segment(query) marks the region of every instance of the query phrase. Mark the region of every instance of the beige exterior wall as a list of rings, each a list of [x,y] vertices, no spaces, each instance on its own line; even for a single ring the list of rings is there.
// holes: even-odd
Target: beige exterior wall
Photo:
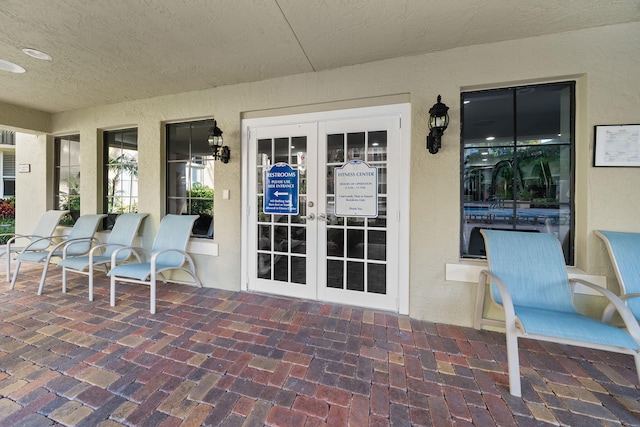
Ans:
[[[411,203],[410,316],[419,319],[471,326],[476,291],[474,284],[445,281],[445,264],[459,262],[459,164],[460,92],[464,90],[573,79],[577,80],[578,112],[576,134],[576,219],[576,265],[589,273],[613,276],[602,245],[592,233],[594,229],[640,231],[637,215],[640,210],[640,168],[592,168],[593,126],[599,124],[640,123],[640,22],[534,38],[476,46],[246,84],[242,84],[56,114],[51,118],[51,133],[59,135],[80,132],[82,144],[82,213],[94,213],[98,207],[101,184],[98,179],[98,135],[104,129],[138,127],[140,166],[140,211],[152,213],[145,226],[145,243],[149,244],[164,212],[164,165],[163,124],[168,121],[190,120],[215,116],[231,149],[231,160],[228,165],[216,164],[215,241],[219,246],[219,257],[197,256],[199,275],[206,286],[240,290],[240,266],[241,160],[240,151],[241,119],[243,114],[267,115],[296,106],[296,112],[314,111],[314,104],[345,105],[337,101],[358,100],[397,94],[410,94],[412,113]],[[430,155],[425,148],[428,111],[439,93],[450,108],[451,121],[438,154]],[[43,211],[42,199],[20,197],[20,193],[34,186],[42,186],[42,172],[18,175],[20,211]],[[231,199],[222,200],[222,189],[230,190]],[[21,163],[26,156],[21,145],[17,152]],[[33,147],[35,153],[42,154],[43,148]],[[39,120],[32,129],[40,129]]]

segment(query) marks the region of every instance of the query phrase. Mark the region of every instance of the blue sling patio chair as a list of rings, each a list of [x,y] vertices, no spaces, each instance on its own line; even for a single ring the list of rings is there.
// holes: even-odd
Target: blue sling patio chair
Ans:
[[[119,248],[131,246],[137,234],[142,221],[148,214],[144,213],[126,213],[119,215],[110,233],[106,243],[97,245],[91,248],[88,255],[67,257],[58,262],[58,266],[62,267],[62,291],[66,293],[67,277],[67,272],[73,272],[88,276],[89,300],[93,301],[94,270],[96,266],[101,266],[108,272],[107,265],[112,262],[111,258],[115,250]],[[117,258],[117,262],[123,262],[135,255],[132,251],[120,251]]]
[[[626,304],[639,322],[640,320],[640,233],[604,231],[597,231],[594,233],[603,240],[608,250],[620,288],[620,297]],[[615,310],[613,306],[609,305],[604,309],[602,320],[608,323],[611,322],[612,317]]]
[[[67,258],[73,256],[81,256],[87,254],[96,240],[94,236],[97,229],[101,221],[107,215],[101,214],[96,215],[84,215],[79,217],[70,232],[67,236],[60,236],[44,237],[33,242],[24,248],[15,258],[18,261],[13,275],[10,288],[14,289],[15,284],[19,271],[20,267],[23,262],[39,264],[43,264],[43,270],[37,294],[41,295],[43,291],[45,281],[49,266],[53,258]],[[48,241],[50,246],[42,250],[32,250],[33,247],[43,243],[43,241]],[[59,239],[63,240],[59,243],[55,243]]]
[[[480,273],[478,301],[484,300],[484,292],[487,281],[491,282],[491,295],[494,302],[504,308],[510,393],[515,396],[521,396],[521,390],[518,345],[518,338],[526,338],[634,355],[636,371],[640,378],[640,326],[622,300],[606,289],[582,279],[569,279],[560,243],[554,235],[543,233],[530,233],[490,230],[481,230],[484,237],[489,268]],[[575,282],[597,291],[610,301],[620,315],[625,325],[626,330],[580,314],[573,305],[573,293]],[[481,314],[476,313],[475,328],[481,327]]]
[[[31,242],[31,250],[44,250],[50,246],[51,241],[42,238],[52,236],[62,217],[70,211],[67,210],[49,210],[43,214],[31,235],[9,234],[0,234],[0,236],[6,237],[11,236],[6,244],[0,247],[0,256],[6,255],[6,280],[8,283],[11,279],[11,254],[20,252]],[[20,243],[24,240],[23,245],[16,245],[16,243]],[[37,244],[33,243],[38,240]]]
[[[117,281],[150,285],[150,314],[156,314],[156,283],[158,274],[165,284],[166,279],[162,272],[174,270],[184,271],[192,277],[198,287],[203,287],[196,274],[193,260],[186,250],[193,225],[198,215],[170,215],[165,216],[161,222],[150,253],[139,247],[120,248],[114,251],[112,257],[111,268],[109,272],[111,293],[110,300],[110,305],[115,306]],[[118,265],[119,251],[130,250],[136,251],[139,255],[145,255],[145,261]]]

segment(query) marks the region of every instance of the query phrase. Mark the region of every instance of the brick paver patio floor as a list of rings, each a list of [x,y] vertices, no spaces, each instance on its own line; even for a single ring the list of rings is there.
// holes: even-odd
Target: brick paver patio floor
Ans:
[[[640,425],[640,391],[632,357],[624,355],[524,340],[521,351],[523,398],[515,398],[508,393],[504,336],[499,333],[420,321],[388,313],[323,303],[171,284],[158,287],[158,314],[148,313],[148,287],[120,284],[116,308],[108,305],[108,280],[97,279],[95,302],[87,301],[86,277],[72,275],[69,293],[61,294],[59,270],[53,269],[42,296],[35,295],[40,267],[25,267],[13,292],[6,283],[0,285],[0,426],[78,425],[83,426],[187,426],[210,425],[241,426],[365,426],[456,425],[499,426],[559,425],[582,426],[607,425]]]

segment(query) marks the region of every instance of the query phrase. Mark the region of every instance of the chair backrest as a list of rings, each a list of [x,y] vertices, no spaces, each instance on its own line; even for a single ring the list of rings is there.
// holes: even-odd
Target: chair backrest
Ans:
[[[554,235],[543,233],[534,233],[491,230],[482,230],[485,242],[488,263],[491,271],[502,278],[509,291],[515,306],[522,306],[566,312],[576,312],[572,299],[565,262],[560,243]],[[501,303],[501,299],[496,287],[492,283],[492,296],[496,302]]]
[[[48,210],[41,217],[33,232],[32,243],[40,239],[38,238],[52,236],[62,217],[64,215],[70,211],[67,210]],[[51,243],[47,240],[43,240],[33,244],[30,248],[33,250],[42,250],[47,248]]]
[[[83,215],[78,218],[72,229],[67,237],[68,240],[79,239],[87,239],[93,237],[101,221],[107,215],[103,214],[99,214],[95,215]],[[87,253],[90,249],[93,243],[87,240],[86,242],[71,243],[68,247],[67,252],[68,255],[81,255]]]
[[[620,287],[620,294],[640,293],[640,233],[603,231],[597,231],[596,235],[603,239],[607,247]],[[630,298],[626,303],[636,317],[640,316],[640,298]]]
[[[126,213],[119,215],[108,237],[107,243],[115,246],[108,246],[104,254],[102,255],[109,256],[119,247],[114,245],[131,246],[138,232],[138,230],[142,221],[148,214],[144,213]],[[130,255],[130,251],[121,251],[118,255],[119,260],[127,259]]]
[[[192,228],[195,221],[199,215],[175,215],[169,214],[164,217],[161,222],[152,247],[152,254],[167,249],[177,249],[185,252],[190,237]],[[169,253],[158,256],[157,263],[166,266],[180,267],[185,261],[185,257],[177,253]]]

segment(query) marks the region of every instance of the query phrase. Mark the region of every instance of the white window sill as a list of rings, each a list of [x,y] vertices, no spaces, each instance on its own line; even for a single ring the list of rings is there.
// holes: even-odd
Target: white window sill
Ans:
[[[489,267],[485,261],[465,260],[458,264],[448,263],[445,266],[445,280],[461,282],[478,283],[479,276],[481,271]],[[606,289],[606,277],[602,276],[590,275],[581,270],[576,267],[568,266],[567,270],[569,278],[580,278],[591,282]],[[602,295],[597,292],[587,287],[577,284],[575,293],[591,295]]]
[[[211,239],[197,238],[190,238],[187,248],[187,252],[191,254],[203,255],[212,256],[219,256],[219,248],[218,244]]]

